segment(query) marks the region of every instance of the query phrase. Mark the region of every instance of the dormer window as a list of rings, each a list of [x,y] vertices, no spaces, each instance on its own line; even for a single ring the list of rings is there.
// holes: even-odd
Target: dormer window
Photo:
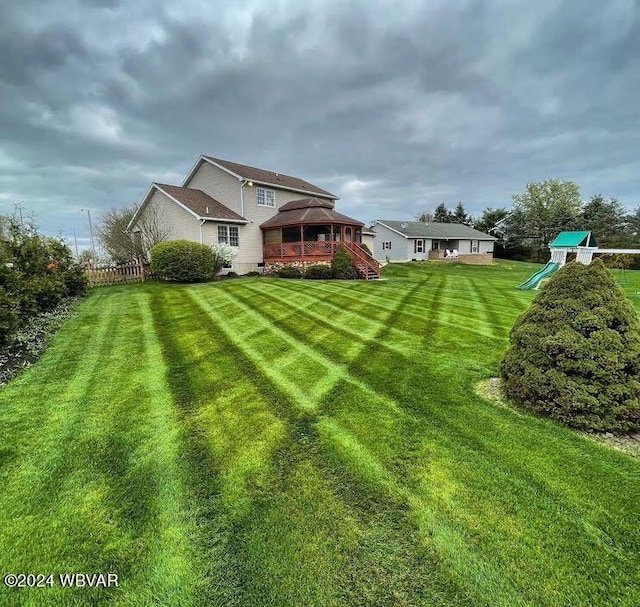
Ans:
[[[262,188],[257,188],[257,206],[271,207],[275,207],[275,191],[273,190]]]

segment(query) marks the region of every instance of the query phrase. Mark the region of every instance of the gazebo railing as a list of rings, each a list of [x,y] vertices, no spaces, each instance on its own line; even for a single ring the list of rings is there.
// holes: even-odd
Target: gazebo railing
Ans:
[[[283,258],[289,258],[294,257],[298,258],[315,257],[332,257],[335,252],[341,243],[328,241],[312,241],[308,242],[293,242],[270,244],[264,245],[264,259]]]

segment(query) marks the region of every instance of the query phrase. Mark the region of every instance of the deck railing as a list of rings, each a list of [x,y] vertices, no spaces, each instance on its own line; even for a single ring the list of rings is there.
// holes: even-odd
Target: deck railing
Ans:
[[[368,279],[374,276],[379,278],[380,272],[380,263],[363,250],[359,244],[351,242],[323,241],[311,241],[309,242],[295,242],[268,244],[264,246],[263,252],[265,261],[273,261],[277,260],[288,261],[311,261],[315,259],[330,260],[339,247],[344,246],[350,254],[359,274],[363,278]]]
[[[380,263],[369,254],[358,244],[351,242],[345,242],[344,245],[350,253],[357,270],[362,278],[369,279],[374,273],[376,278],[380,276]]]
[[[265,260],[274,259],[301,258],[332,257],[335,252],[341,243],[329,241],[312,241],[308,242],[294,242],[270,244],[264,245],[264,256]]]

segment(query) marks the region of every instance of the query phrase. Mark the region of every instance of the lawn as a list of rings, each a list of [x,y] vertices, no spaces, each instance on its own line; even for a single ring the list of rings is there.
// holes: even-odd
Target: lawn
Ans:
[[[79,315],[65,325],[39,363],[0,391],[0,572],[44,574],[65,572],[118,573],[119,588],[79,589],[0,589],[0,605],[327,606],[339,605],[580,606],[640,604],[640,462],[554,424],[481,398],[474,389],[480,380],[497,375],[500,358],[516,315],[526,308],[535,294],[514,289],[536,266],[504,262],[489,268],[430,263],[388,267],[381,282],[302,281],[256,278],[192,286],[149,284],[96,289],[81,306]],[[626,290],[639,308],[640,273],[627,273]]]

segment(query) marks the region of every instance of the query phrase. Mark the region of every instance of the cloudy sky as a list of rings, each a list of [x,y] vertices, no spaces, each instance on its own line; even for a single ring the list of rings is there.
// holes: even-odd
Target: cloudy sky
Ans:
[[[323,0],[176,1],[56,0],[0,2],[0,213],[11,213],[18,202],[37,219],[44,233],[87,236],[85,207],[97,218],[104,208],[139,201],[153,180],[179,184],[200,154],[204,153],[301,177],[340,195],[339,210],[362,220],[408,218],[443,201],[452,207],[459,200],[477,214],[487,206],[509,206],[511,196],[531,181],[553,178],[576,180],[585,199],[597,192],[617,197],[630,208],[640,204],[640,0],[432,1]]]

